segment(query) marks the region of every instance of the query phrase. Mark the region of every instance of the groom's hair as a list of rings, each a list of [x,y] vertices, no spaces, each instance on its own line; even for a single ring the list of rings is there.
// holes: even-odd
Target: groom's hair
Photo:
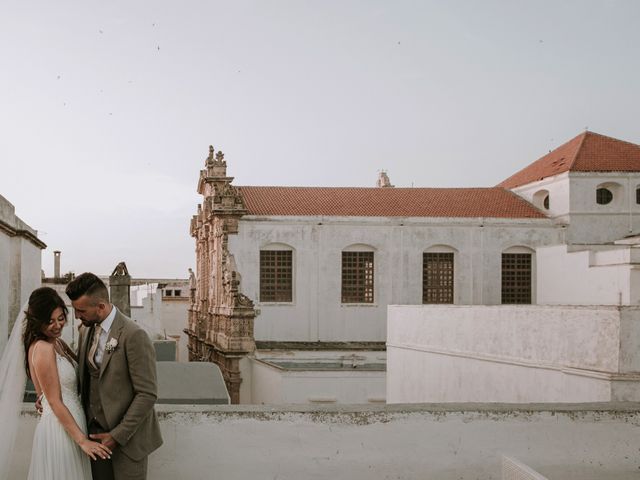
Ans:
[[[93,273],[85,272],[80,275],[68,284],[65,291],[68,297],[73,301],[85,295],[97,301],[103,300],[101,301],[109,302],[109,295],[108,290],[103,281]]]

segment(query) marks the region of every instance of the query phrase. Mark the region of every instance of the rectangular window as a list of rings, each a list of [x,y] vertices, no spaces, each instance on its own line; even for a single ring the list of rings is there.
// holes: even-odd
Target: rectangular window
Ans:
[[[174,295],[177,296],[181,296],[181,290],[175,290]]]
[[[373,303],[374,299],[374,252],[342,252],[342,303]]]
[[[165,290],[165,296],[170,297],[168,296],[172,296],[172,290]]]
[[[423,304],[454,304],[454,253],[437,253],[423,253]]]
[[[292,302],[292,251],[288,250],[265,250],[260,252],[260,302]]]
[[[532,266],[532,255],[527,253],[516,253],[512,254],[504,253],[502,256],[502,304],[531,304]]]

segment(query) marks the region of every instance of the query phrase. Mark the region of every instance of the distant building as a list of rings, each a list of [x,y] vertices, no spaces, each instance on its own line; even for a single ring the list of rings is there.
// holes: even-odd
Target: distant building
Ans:
[[[493,188],[393,188],[385,172],[375,188],[354,188],[234,186],[227,174],[225,157],[211,148],[197,187],[204,199],[190,225],[197,249],[197,281],[189,316],[190,358],[222,364],[233,402],[262,402],[263,390],[255,372],[282,379],[307,362],[309,376],[318,375],[307,359],[333,366],[357,352],[384,350],[388,305],[483,305],[554,303],[550,300],[564,290],[555,286],[563,277],[557,274],[541,283],[545,261],[556,265],[556,249],[575,250],[586,244],[608,244],[628,234],[638,233],[640,165],[639,146],[587,131]],[[298,385],[309,403],[314,397],[341,400],[339,394],[316,392],[303,382]],[[360,400],[364,402],[381,397],[366,385],[343,380],[345,384],[361,390]],[[384,351],[363,357],[379,363]],[[288,356],[294,361],[277,363],[273,358]]]
[[[40,286],[41,278],[41,251],[47,247],[37,236],[37,231],[29,226],[16,216],[14,206],[0,195],[0,340],[0,351],[2,350],[21,307],[26,303],[31,292]]]
[[[143,284],[139,279],[133,279],[131,290],[131,316],[133,320],[143,325],[152,336],[152,338],[176,341],[176,361],[188,362],[187,337],[183,331],[187,324],[189,303],[189,290],[188,279],[146,279]]]
[[[464,308],[444,308],[401,306],[389,308],[387,400],[394,403],[433,402],[603,402],[640,401],[640,161],[640,146],[586,131],[501,183],[545,212],[564,231],[561,242],[536,247],[530,258],[520,258],[511,271],[502,268],[503,291],[507,282],[524,292],[530,277],[532,298],[537,305],[490,308],[483,306]]]

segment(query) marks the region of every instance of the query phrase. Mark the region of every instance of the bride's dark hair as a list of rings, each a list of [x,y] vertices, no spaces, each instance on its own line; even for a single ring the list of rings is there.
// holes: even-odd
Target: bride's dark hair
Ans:
[[[50,322],[53,311],[57,308],[62,308],[66,319],[68,310],[63,300],[53,288],[47,287],[42,287],[35,290],[31,293],[25,313],[26,319],[23,335],[23,340],[25,355],[25,367],[28,378],[31,378],[28,359],[29,353],[29,348],[31,344],[38,340],[47,338],[43,331]]]

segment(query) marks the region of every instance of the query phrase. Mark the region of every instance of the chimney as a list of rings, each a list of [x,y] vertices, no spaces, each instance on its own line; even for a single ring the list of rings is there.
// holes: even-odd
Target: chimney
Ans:
[[[60,258],[61,252],[59,251],[54,251],[54,278],[59,280],[60,276]]]

